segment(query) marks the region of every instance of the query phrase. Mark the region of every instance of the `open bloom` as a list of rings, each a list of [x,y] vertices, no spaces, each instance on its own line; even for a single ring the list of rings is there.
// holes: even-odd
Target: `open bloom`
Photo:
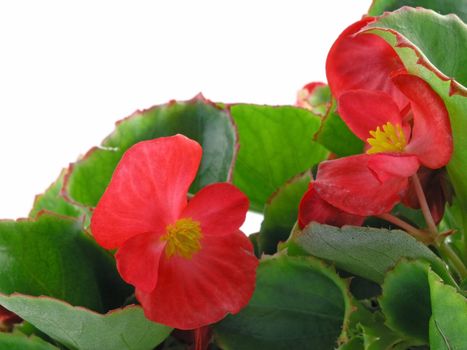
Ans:
[[[437,169],[447,164],[452,154],[452,137],[449,116],[443,101],[424,80],[413,75],[402,73],[391,78],[392,84],[397,87],[409,102],[409,108],[400,108],[390,95],[382,91],[362,90],[349,90],[341,94],[338,100],[338,109],[342,118],[353,132],[366,143],[366,154],[343,158],[322,163],[319,168],[314,187],[321,198],[333,206],[352,214],[365,216],[381,214],[390,211],[394,205],[401,201],[407,190],[409,182],[408,178],[416,173],[421,165],[431,169]]]
[[[258,262],[253,253],[253,248],[249,240],[239,229],[244,220],[249,205],[247,197],[231,184],[221,183],[209,185],[200,190],[191,200],[187,201],[188,190],[195,177],[201,160],[202,150],[199,144],[181,135],[139,142],[127,151],[116,168],[110,183],[95,210],[91,222],[92,233],[98,243],[108,249],[117,249],[116,257],[118,270],[124,280],[135,286],[137,297],[149,319],[178,329],[194,329],[220,320],[228,313],[236,313],[247,304],[254,290],[256,269]]]
[[[337,98],[338,111],[343,120],[356,135],[365,142],[366,154],[359,155],[323,162],[319,166],[316,180],[301,202],[299,217],[304,225],[309,220],[322,221],[340,226],[346,223],[353,223],[357,218],[348,215],[367,216],[389,212],[400,200],[412,206],[417,205],[409,179],[422,166],[427,169],[438,169],[447,164],[452,154],[452,135],[448,112],[442,100],[425,80],[408,73],[396,52],[386,41],[374,34],[360,33],[363,28],[376,19],[367,17],[347,28],[334,43],[327,57],[326,72],[332,94]],[[439,211],[441,196],[431,196],[435,202],[429,205]]]

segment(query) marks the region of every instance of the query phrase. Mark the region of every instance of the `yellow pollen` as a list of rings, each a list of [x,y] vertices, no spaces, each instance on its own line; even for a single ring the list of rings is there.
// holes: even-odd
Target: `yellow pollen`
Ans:
[[[371,148],[368,149],[366,153],[368,154],[372,154],[384,152],[403,152],[407,144],[405,136],[401,126],[398,124],[395,125],[389,122],[382,126],[382,130],[378,125],[377,129],[369,132],[372,137],[368,138],[367,141]]]
[[[166,242],[165,252],[167,257],[171,257],[176,254],[177,254],[187,259],[191,259],[194,253],[198,252],[201,248],[200,242],[202,235],[200,223],[189,218],[178,219],[174,224],[167,225],[166,230],[166,234],[159,239]]]

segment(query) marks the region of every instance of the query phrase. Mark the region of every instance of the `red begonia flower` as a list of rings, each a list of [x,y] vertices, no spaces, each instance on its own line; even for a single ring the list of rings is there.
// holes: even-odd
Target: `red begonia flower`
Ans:
[[[146,316],[152,320],[178,329],[195,329],[218,321],[230,313],[236,313],[246,305],[251,297],[255,286],[255,273],[258,262],[254,255],[250,241],[239,229],[245,218],[249,203],[245,195],[229,183],[219,183],[206,186],[188,202],[187,197],[188,190],[196,175],[201,160],[202,150],[199,144],[181,135],[177,135],[138,143],[127,151],[116,168],[110,183],[95,210],[91,220],[91,231],[97,242],[107,249],[118,249],[116,256],[118,270],[124,280],[135,286],[137,298],[142,305]]]
[[[375,34],[363,33],[358,32],[368,24],[376,20],[372,17],[367,17],[351,25],[340,35],[331,48],[328,54],[326,62],[326,73],[329,85],[334,96],[338,98],[343,93],[349,90],[361,89],[379,91],[385,92],[391,96],[398,107],[402,110],[408,103],[406,96],[401,92],[391,79],[394,75],[407,72],[401,60],[393,48],[383,39]]]
[[[321,198],[313,187],[313,182],[311,182],[307,191],[300,201],[299,208],[298,221],[299,227],[303,229],[306,226],[311,222],[316,222],[322,224],[326,224],[340,227],[344,225],[351,225],[360,226],[366,218],[348,213],[347,213],[333,206]]]
[[[443,101],[423,79],[407,74],[400,74],[392,78],[393,83],[406,97],[410,104],[409,119],[401,111],[391,96],[381,91],[353,90],[342,93],[338,101],[340,115],[349,127],[358,137],[367,142],[367,154],[330,161],[320,165],[315,183],[315,188],[320,197],[330,204],[346,212],[363,216],[376,215],[388,212],[404,197],[409,185],[408,178],[416,173],[420,165],[434,169],[447,165],[452,153],[452,137],[449,116]]]

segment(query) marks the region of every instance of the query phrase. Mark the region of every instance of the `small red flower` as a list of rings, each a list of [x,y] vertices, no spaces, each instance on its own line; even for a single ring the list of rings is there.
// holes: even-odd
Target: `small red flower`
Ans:
[[[249,240],[239,229],[245,218],[249,203],[245,195],[229,183],[219,183],[206,186],[187,202],[187,192],[196,175],[201,160],[202,150],[199,144],[181,135],[177,135],[138,143],[127,151],[116,168],[110,183],[95,210],[91,222],[92,233],[98,243],[108,249],[118,249],[116,256],[118,270],[124,280],[135,286],[137,297],[149,319],[178,329],[195,329],[218,321],[230,313],[236,313],[246,306],[253,293],[255,285],[255,273],[258,263]]]

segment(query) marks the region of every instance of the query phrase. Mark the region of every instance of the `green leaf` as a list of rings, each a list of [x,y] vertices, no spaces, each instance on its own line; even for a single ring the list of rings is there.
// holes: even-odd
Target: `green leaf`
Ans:
[[[270,198],[266,204],[264,214],[264,220],[261,226],[259,241],[261,250],[267,254],[272,254],[276,252],[278,243],[286,240],[289,236],[292,228],[297,220],[299,202],[306,191],[311,180],[311,175],[307,173],[296,177],[289,181],[274,194]]]
[[[262,211],[267,199],[287,181],[293,177],[308,170],[314,165],[325,159],[328,153],[326,149],[319,144],[312,141],[314,135],[319,128],[321,119],[304,109],[288,106],[274,107],[270,106],[248,105],[239,104],[231,106],[231,113],[237,126],[240,146],[234,170],[233,181],[250,199],[252,210]]]
[[[452,13],[456,14],[465,22],[467,22],[467,2],[462,0],[373,0],[372,4],[368,12],[368,15],[373,16],[377,16],[381,15],[385,12],[393,11],[404,6],[421,7],[433,10],[441,14],[448,14]]]
[[[431,270],[428,274],[428,278],[431,296],[432,314],[429,326],[429,335],[430,345],[432,349],[443,350],[465,349],[467,346],[467,299],[460,294],[453,288],[443,284],[438,276]]]
[[[353,338],[349,341],[340,347],[339,348],[338,350],[365,350],[363,340],[361,337],[356,337],[354,338]]]
[[[383,293],[379,300],[383,312],[386,317],[386,324],[391,328],[407,337],[419,342],[419,345],[428,344],[428,327],[431,314],[430,293],[427,276],[428,270],[428,264],[418,261],[407,262],[402,260],[392,271],[388,272],[383,284]]]
[[[57,350],[57,348],[51,344],[46,342],[40,338],[36,336],[32,336],[28,337],[19,333],[0,333],[0,349],[11,350]]]
[[[218,107],[199,96],[189,102],[172,102],[137,113],[117,123],[115,131],[106,138],[101,145],[90,150],[82,159],[70,166],[65,183],[66,192],[70,199],[86,206],[92,207],[96,205],[108,184],[116,166],[125,151],[137,142],[154,138],[173,135],[180,133],[200,143],[203,148],[203,156],[197,176],[189,191],[194,192],[211,183],[229,181],[236,146],[235,131],[228,112]]]
[[[313,223],[303,230],[301,235],[296,238],[296,242],[305,250],[314,256],[334,262],[337,267],[344,270],[378,283],[383,283],[386,272],[397,264],[401,258],[422,259],[430,263],[434,270],[438,272],[449,283],[455,283],[447,271],[445,264],[428,248],[403,231],[396,230],[379,229],[364,227],[345,226],[341,228]]]
[[[264,349],[272,350],[283,349],[333,349],[347,323],[351,307],[345,283],[330,268],[311,258],[282,256],[261,261],[257,274],[257,283],[255,292],[248,306],[237,314],[229,316],[214,327],[214,333],[215,339],[222,349],[228,350],[233,349],[251,350]]]
[[[50,186],[43,194],[36,196],[33,206],[29,214],[29,217],[34,218],[42,211],[44,210],[56,213],[65,216],[74,217],[78,217],[84,214],[83,209],[76,206],[70,203],[61,195],[61,191],[63,186],[63,182],[65,174],[65,170],[62,170],[57,180],[53,183]]]
[[[337,113],[334,106],[323,120],[321,129],[319,131],[316,135],[316,141],[324,146],[339,157],[342,157],[362,153],[364,144],[362,140],[355,136]]]
[[[467,86],[467,71],[465,68],[467,64],[467,57],[464,52],[467,52],[467,26],[455,16],[442,16],[431,10],[417,9],[407,7],[392,13],[388,13],[378,18],[377,22],[369,24],[369,27],[372,27],[394,31],[400,34],[426,56],[426,59],[446,76],[454,79],[461,84]],[[406,44],[399,41],[398,46],[402,46]]]
[[[45,213],[34,220],[0,221],[0,292],[7,294],[16,292],[31,295],[45,295],[64,300],[74,305],[84,306],[97,311],[103,311],[121,305],[131,290],[120,278],[115,268],[115,263],[113,257],[101,248],[88,236],[81,231],[81,223],[75,219],[60,217]]]
[[[150,321],[145,318],[142,308],[138,306],[131,306],[102,315],[80,307],[74,307],[62,301],[44,297],[34,297],[23,295],[4,296],[0,294],[0,304],[20,316],[46,334],[71,349],[88,350],[110,349],[115,350],[126,349],[150,350],[162,342],[173,329]]]
[[[387,41],[397,52],[409,72],[422,78],[429,83],[444,101],[449,112],[453,134],[454,150],[451,160],[447,167],[448,173],[463,213],[461,225],[467,233],[467,178],[465,174],[467,170],[467,139],[464,134],[467,129],[467,120],[465,112],[467,108],[467,89],[461,85],[467,83],[467,72],[465,68],[467,64],[467,26],[454,16],[442,16],[432,11],[421,9],[403,8],[395,12],[384,15],[375,22],[371,24],[367,31],[378,35]],[[467,253],[467,243],[464,249]]]

